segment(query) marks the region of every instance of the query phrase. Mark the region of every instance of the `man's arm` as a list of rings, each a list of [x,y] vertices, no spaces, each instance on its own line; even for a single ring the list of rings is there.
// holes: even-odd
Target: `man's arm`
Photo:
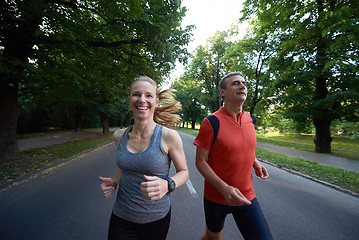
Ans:
[[[207,161],[208,160],[209,150],[201,147],[197,146],[196,157],[196,166],[199,171],[207,181],[221,193],[225,199],[228,205],[233,206],[240,206],[244,204],[249,205],[252,203],[247,199],[244,196],[237,188],[230,186],[226,183],[220,178],[218,176],[209,165]]]
[[[267,170],[257,159],[256,157],[253,165],[254,170],[255,168],[255,172],[257,176],[263,179],[267,179],[269,176],[269,174]]]

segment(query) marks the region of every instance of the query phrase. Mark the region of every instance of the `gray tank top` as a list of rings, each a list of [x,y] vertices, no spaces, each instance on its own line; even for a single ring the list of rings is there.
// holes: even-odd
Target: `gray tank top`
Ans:
[[[121,170],[121,176],[118,188],[117,198],[113,209],[113,213],[120,218],[136,223],[149,223],[164,218],[170,209],[170,200],[168,195],[157,201],[147,200],[140,190],[140,183],[145,181],[143,177],[145,175],[161,177],[168,177],[171,161],[168,155],[164,153],[161,144],[162,126],[157,124],[149,146],[143,153],[133,153],[127,150],[128,133],[133,129],[131,125],[124,133],[120,141],[118,148],[116,161],[117,165]]]

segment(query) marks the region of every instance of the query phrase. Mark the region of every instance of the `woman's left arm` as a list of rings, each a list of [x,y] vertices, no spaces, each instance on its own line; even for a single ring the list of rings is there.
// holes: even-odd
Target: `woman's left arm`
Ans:
[[[189,174],[185,155],[184,151],[183,146],[182,140],[178,133],[174,130],[168,130],[167,134],[165,136],[165,140],[167,147],[169,156],[170,156],[173,162],[176,169],[176,174],[170,178],[175,182],[177,188],[185,184],[189,178]]]
[[[162,133],[162,146],[164,151],[169,155],[173,162],[176,169],[176,175],[169,177],[175,182],[176,188],[177,188],[185,184],[189,177],[188,169],[183,147],[182,141],[179,135],[175,130],[165,129]],[[146,181],[141,183],[141,190],[145,197],[151,200],[159,200],[169,191],[168,186],[167,180],[154,176],[143,176]]]

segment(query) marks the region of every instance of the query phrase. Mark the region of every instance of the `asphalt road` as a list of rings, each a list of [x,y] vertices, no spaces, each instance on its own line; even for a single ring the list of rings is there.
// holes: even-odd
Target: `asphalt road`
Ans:
[[[114,145],[110,144],[98,150],[94,151],[70,161],[66,165],[51,169],[27,181],[0,193],[0,238],[5,240],[12,239],[62,239],[82,239],[91,240],[106,239],[109,218],[115,197],[105,200],[99,190],[98,176],[112,176],[115,170],[115,164],[114,159],[116,151]],[[267,181],[254,177],[254,184],[258,199],[272,231],[274,239],[308,240],[313,239],[337,239],[358,239],[359,233],[359,199],[341,192],[270,166],[266,165],[271,177]],[[201,234],[205,227],[202,203],[203,179],[196,169],[194,163],[195,148],[192,144],[194,137],[180,132],[183,142],[190,172],[190,181],[172,194],[172,216],[170,230],[168,236],[168,240],[190,240],[200,239]],[[228,217],[225,226],[224,240],[237,239],[242,239],[236,227],[232,217]]]

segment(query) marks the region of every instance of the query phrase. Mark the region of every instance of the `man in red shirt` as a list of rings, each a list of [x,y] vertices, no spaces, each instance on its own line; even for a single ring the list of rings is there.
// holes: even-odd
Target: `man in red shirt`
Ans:
[[[243,111],[242,107],[247,97],[247,90],[246,83],[242,74],[238,72],[227,74],[221,81],[220,86],[220,93],[224,100],[224,107],[212,114],[219,120],[219,125],[218,134],[214,142],[214,135],[213,128],[207,117],[203,120],[199,133],[194,142],[197,147],[196,158],[196,166],[199,171],[205,178],[204,195],[204,205],[206,222],[207,228],[201,239],[204,240],[216,239],[220,240],[222,237],[225,218],[231,212],[241,233],[246,240],[251,239],[259,240],[272,239],[271,233],[265,218],[257,201],[252,182],[252,168],[254,168],[257,176],[265,179],[269,177],[267,170],[255,157],[256,135],[252,118],[250,114]]]

